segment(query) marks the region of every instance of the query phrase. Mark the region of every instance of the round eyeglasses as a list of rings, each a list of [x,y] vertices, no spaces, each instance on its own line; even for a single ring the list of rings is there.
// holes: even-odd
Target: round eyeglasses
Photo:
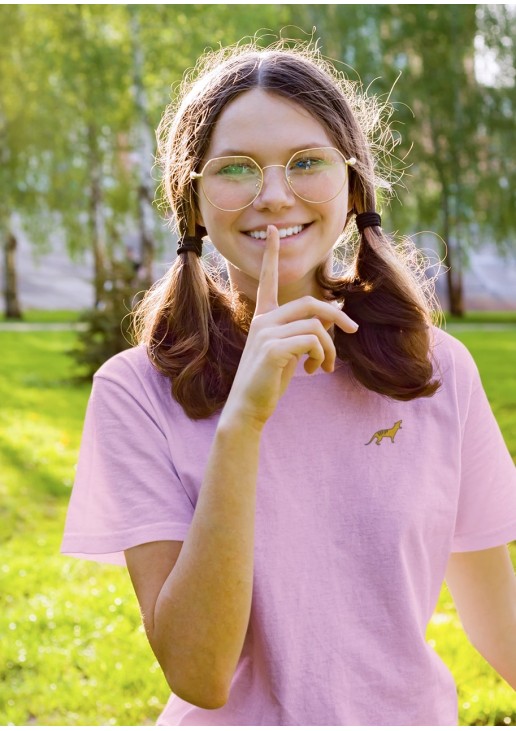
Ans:
[[[191,180],[199,180],[206,198],[217,209],[225,211],[237,211],[245,208],[254,202],[262,190],[264,179],[264,170],[273,167],[284,167],[286,182],[291,190],[298,198],[311,203],[326,203],[337,197],[344,187],[347,179],[348,167],[356,164],[356,158],[346,159],[338,149],[331,147],[304,149],[293,154],[286,165],[269,165],[262,168],[254,159],[248,156],[229,156],[210,159],[199,172],[191,172],[190,176]]]

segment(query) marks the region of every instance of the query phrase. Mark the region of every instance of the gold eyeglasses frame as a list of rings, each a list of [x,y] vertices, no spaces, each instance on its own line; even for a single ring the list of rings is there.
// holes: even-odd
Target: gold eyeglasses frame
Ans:
[[[251,156],[245,155],[230,155],[212,158],[206,162],[202,168],[200,173],[193,171],[190,174],[190,181],[201,180],[201,184],[205,195],[209,203],[219,210],[229,212],[235,212],[246,208],[254,203],[262,191],[264,180],[264,170],[274,167],[282,167],[285,171],[285,177],[288,187],[296,197],[306,202],[319,204],[326,203],[332,200],[338,196],[342,190],[348,177],[347,172],[348,165],[352,167],[357,163],[356,158],[352,157],[347,160],[338,148],[327,146],[328,147],[308,148],[296,151],[289,159],[285,165],[277,164],[261,167]],[[346,173],[341,188],[333,195],[329,198],[322,201],[311,201],[299,195],[293,188],[287,172],[289,166],[294,158],[298,155],[304,152],[310,152],[314,150],[333,150],[341,157],[346,166]],[[218,160],[228,159],[226,158],[244,158],[251,161],[257,168],[260,172],[260,182],[255,196],[250,202],[243,206],[232,209],[222,208],[213,203],[206,193],[202,181],[207,166]]]

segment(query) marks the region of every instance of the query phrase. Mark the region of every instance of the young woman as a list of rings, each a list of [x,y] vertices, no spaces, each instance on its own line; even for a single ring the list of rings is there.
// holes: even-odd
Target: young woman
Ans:
[[[63,545],[64,553],[128,565],[150,643],[174,694],[157,723],[172,725],[446,725],[458,723],[456,691],[451,674],[424,638],[445,577],[471,642],[509,683],[516,687],[516,583],[506,543],[516,537],[516,482],[514,466],[488,403],[472,358],[462,344],[433,326],[424,293],[406,259],[383,232],[376,204],[375,136],[367,112],[378,122],[380,109],[332,71],[314,51],[244,48],[210,56],[159,125],[166,197],[180,236],[177,261],[148,295],[139,312],[139,345],[109,360],[95,376]],[[206,235],[225,262],[230,283],[215,279],[202,255]],[[338,274],[333,265],[337,249],[345,254]]]

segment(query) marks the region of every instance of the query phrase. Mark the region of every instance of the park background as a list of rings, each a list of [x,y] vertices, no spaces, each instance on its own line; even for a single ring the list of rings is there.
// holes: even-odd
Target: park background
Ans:
[[[444,325],[469,347],[478,364],[489,398],[512,455],[516,457],[516,258],[514,247],[514,50],[515,8],[503,5],[37,5],[0,6],[0,227],[4,312],[0,327],[0,691],[0,723],[22,725],[152,725],[169,693],[144,636],[130,583],[124,571],[59,556],[64,515],[71,487],[90,382],[77,379],[111,352],[128,344],[117,335],[134,293],[148,287],[174,259],[174,239],[154,201],[158,175],[153,168],[154,130],[183,73],[205,48],[225,45],[256,34],[263,46],[280,37],[314,41],[350,79],[393,103],[399,170],[406,169],[394,199],[382,209],[384,228],[413,236],[434,262],[443,261],[437,292],[448,314]],[[428,631],[428,639],[453,671],[458,687],[461,725],[516,725],[516,694],[492,672],[466,640],[445,586]]]

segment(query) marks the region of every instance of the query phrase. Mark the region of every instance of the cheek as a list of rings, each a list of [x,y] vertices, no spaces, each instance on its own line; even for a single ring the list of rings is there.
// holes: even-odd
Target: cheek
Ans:
[[[324,209],[320,209],[321,212],[325,221],[325,226],[328,236],[333,239],[333,244],[337,240],[344,230],[348,214],[346,204],[346,200],[339,200],[337,201],[332,201],[326,204]]]
[[[227,214],[211,205],[205,198],[201,196],[198,207],[196,218],[197,223],[202,226],[207,230],[208,234],[212,240],[219,230],[222,230],[226,224],[226,220]]]

